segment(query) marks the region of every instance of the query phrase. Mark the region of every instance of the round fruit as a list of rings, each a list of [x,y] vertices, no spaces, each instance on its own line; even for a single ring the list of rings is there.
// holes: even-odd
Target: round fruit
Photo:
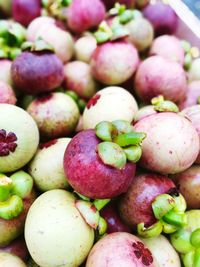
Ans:
[[[47,191],[35,200],[28,213],[25,226],[25,238],[28,249],[33,259],[38,265],[51,267],[60,266],[64,267],[73,266],[79,266],[86,258],[93,244],[94,238],[94,231],[85,221],[75,206],[75,197],[70,193],[60,189]]]
[[[77,60],[82,61],[88,63],[90,62],[92,55],[97,46],[97,44],[96,39],[92,36],[83,36],[76,41],[75,46],[75,56]]]
[[[26,267],[25,263],[19,258],[18,257],[11,254],[10,253],[0,252],[0,266],[3,267]]]
[[[182,67],[177,63],[166,59],[159,56],[153,56],[146,59],[140,64],[136,73],[135,80],[135,90],[140,99],[144,102],[150,103],[151,99],[159,95],[163,95],[165,99],[170,100],[174,102],[181,102],[184,98],[186,94],[187,86],[187,82],[185,73]]]
[[[17,101],[15,94],[12,88],[7,84],[3,81],[0,80],[0,103],[4,103],[11,104],[15,105]]]
[[[67,89],[71,90],[76,92],[79,97],[86,99],[90,99],[96,92],[98,87],[97,83],[94,79],[91,72],[91,68],[90,65],[84,62],[78,61],[74,61],[65,65],[64,70],[65,80]]]
[[[124,89],[120,87],[116,87],[112,86],[113,87],[107,87],[100,91],[90,99],[84,111],[83,116],[83,125],[84,129],[90,129],[95,127],[99,122],[104,121],[125,120],[132,123],[134,116],[138,109],[138,107],[134,97],[130,93]]]
[[[59,138],[61,139],[56,139],[40,145],[39,149],[32,160],[29,165],[29,173],[33,178],[36,185],[39,190],[44,191],[55,189],[63,189],[68,187],[67,179],[64,173],[63,164],[63,159],[66,148],[71,139],[69,138]]]
[[[13,105],[5,104],[0,104],[0,113],[5,115],[0,117],[0,172],[11,172],[19,169],[29,162],[35,153],[37,149],[39,142],[39,132],[37,126],[35,122],[29,114],[22,109]]]
[[[180,103],[179,108],[179,109],[183,110],[182,109],[198,104],[198,97],[200,97],[200,81],[194,81],[189,84],[186,92],[186,96],[184,100]]]
[[[198,58],[194,60],[193,61],[188,73],[189,79],[191,81],[193,81],[200,80],[200,75],[199,71],[200,65],[200,58]]]
[[[32,101],[30,105],[28,106],[27,111],[33,118],[36,122],[38,126],[40,133],[42,137],[50,139],[67,136],[71,134],[75,129],[78,123],[79,117],[80,116],[78,107],[72,98],[63,93],[52,93],[45,95],[41,96]]]
[[[97,46],[95,50],[92,55],[91,63],[92,73],[96,79],[104,84],[109,85],[113,85],[120,84],[124,82],[130,78],[136,70],[139,63],[139,58],[138,53],[135,47],[131,44],[127,42],[123,41],[116,41],[114,42],[107,42],[103,44]]]
[[[143,132],[147,134],[147,138],[143,141],[142,145],[142,149],[143,153],[140,162],[141,166],[152,171],[165,174],[172,174],[184,171],[192,165],[196,159],[198,155],[199,151],[199,137],[197,132],[189,120],[174,113],[166,112],[162,112],[164,113],[159,113],[148,116],[137,122],[134,126],[136,131]]]
[[[50,52],[24,52],[16,58],[13,63],[11,69],[12,78],[14,83],[17,88],[24,92],[28,94],[37,94],[51,91],[57,87],[62,83],[64,76],[63,65],[59,58],[54,54]]]
[[[106,236],[96,243],[92,249],[89,255],[86,263],[86,267],[106,267],[109,263],[109,267],[121,266],[126,267],[156,267],[154,259],[149,249],[146,248],[142,241],[135,236],[128,233],[119,232],[117,233],[113,233]]]

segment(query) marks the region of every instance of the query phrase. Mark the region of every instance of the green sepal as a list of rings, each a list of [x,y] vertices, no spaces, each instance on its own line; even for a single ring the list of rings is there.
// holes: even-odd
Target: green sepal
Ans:
[[[122,169],[125,167],[126,163],[126,155],[123,150],[120,146],[114,143],[110,142],[102,142],[97,145],[97,151],[99,156],[103,162],[105,164],[115,168]]]
[[[117,133],[117,130],[115,126],[110,122],[106,121],[101,121],[103,122],[98,123],[95,128],[95,132],[98,138],[99,138],[104,141],[110,141],[110,142],[112,141],[112,137],[114,133]]]
[[[182,227],[186,225],[187,223],[187,218],[186,214],[182,213],[175,212],[172,210],[168,212],[162,219],[169,224],[174,225],[180,227]]]
[[[23,202],[21,198],[19,196],[13,195],[7,200],[3,202],[0,202],[0,218],[7,220],[10,220],[14,218],[19,216],[23,211]]]
[[[128,160],[135,163],[138,162],[142,155],[142,148],[139,146],[130,146],[128,147],[123,149],[126,155],[127,160]]]
[[[196,248],[200,248],[200,228],[198,228],[194,231],[193,231],[190,237],[190,239],[191,245],[195,247]]]
[[[107,229],[107,224],[106,220],[102,217],[99,218],[98,231],[99,235],[101,235],[101,236],[106,233]]]
[[[170,211],[174,208],[175,204],[174,198],[171,196],[167,194],[164,194],[157,196],[153,202],[152,203],[152,207],[154,214],[155,218],[159,220]]]
[[[114,120],[116,121],[112,121],[112,123],[115,127],[117,130],[118,134],[121,134],[133,132],[134,130],[133,126],[128,122],[124,120]]]
[[[109,203],[111,199],[95,199],[93,203],[99,212],[102,208],[103,208]]]
[[[123,134],[116,136],[113,140],[115,143],[122,147],[124,147],[132,145],[138,145],[145,139],[146,135],[145,133],[134,132],[130,132],[130,133]]]
[[[140,236],[145,238],[149,238],[159,236],[161,234],[163,227],[162,228],[162,223],[159,221],[157,222],[151,226],[147,228],[144,225],[144,223],[141,223],[137,225],[137,231]]]
[[[12,195],[16,195],[23,199],[29,196],[32,190],[33,186],[33,178],[27,173],[23,171],[19,171],[10,176],[10,178],[12,181],[12,191],[11,189]]]

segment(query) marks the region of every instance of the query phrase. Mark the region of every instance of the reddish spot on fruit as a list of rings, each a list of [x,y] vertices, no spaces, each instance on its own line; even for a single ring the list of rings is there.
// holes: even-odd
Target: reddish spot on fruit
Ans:
[[[87,108],[89,109],[93,106],[95,106],[99,99],[100,99],[101,95],[97,94],[91,98],[87,104]]]
[[[153,262],[153,258],[151,252],[146,248],[145,248],[143,243],[138,241],[138,242],[133,243],[132,245],[135,250],[134,251],[135,256],[139,259],[141,259],[142,263],[146,266],[148,266],[152,264]]]
[[[1,129],[0,132],[0,155],[1,157],[6,156],[7,156],[11,153],[9,152],[14,152],[17,146],[17,143],[14,143],[17,141],[17,137],[16,136],[13,132],[9,132],[7,135],[7,132],[3,129]]]
[[[57,139],[53,139],[55,140],[52,140],[48,142],[40,144],[39,148],[42,149],[47,148],[57,143]]]

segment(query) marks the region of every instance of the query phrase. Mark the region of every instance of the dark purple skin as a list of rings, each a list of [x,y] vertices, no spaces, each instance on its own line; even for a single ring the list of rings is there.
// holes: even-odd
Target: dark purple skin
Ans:
[[[171,189],[175,188],[175,185],[172,180],[165,176],[155,174],[147,173],[145,174],[141,174],[137,176],[133,179],[132,183],[128,190],[121,198],[119,204],[119,212],[122,219],[125,223],[131,227],[136,228],[137,224],[144,223],[146,227],[150,226],[157,221],[154,216],[152,208],[152,203],[157,196],[161,194],[167,193]]]
[[[112,8],[112,6],[113,8],[116,2],[117,2],[121,4],[126,5],[127,8],[134,8],[136,0],[117,0],[119,1],[113,0],[102,0],[102,1],[105,5],[108,10]]]
[[[125,167],[121,170],[104,164],[100,158],[97,153],[97,146],[101,141],[97,138],[94,130],[86,130],[77,134],[71,141],[67,147],[64,157],[64,170],[69,183],[74,189],[76,191],[83,195],[94,199],[98,198],[102,199],[107,198],[112,198],[117,196],[127,191],[135,174],[136,165],[132,163],[127,163]]]
[[[67,15],[67,19],[69,28],[76,33],[81,33],[91,28],[97,27],[101,21],[103,21],[105,17],[106,13],[105,7],[103,3],[99,0],[92,0],[92,4],[91,5],[91,0],[73,0],[73,1],[69,8],[68,7]]]
[[[176,31],[178,23],[178,17],[170,6],[165,4],[161,2],[157,2],[156,4],[149,5],[143,9],[143,14],[152,24],[154,28],[156,36],[162,35],[165,34],[172,34]]]
[[[195,81],[191,82],[188,86],[188,88],[186,92],[186,96],[184,100],[184,101],[181,102],[179,106],[179,109],[182,110],[188,107],[190,107],[197,104],[198,102],[198,97],[200,97],[200,81]]]
[[[37,95],[35,94],[43,93],[51,91],[57,87],[61,84],[64,78],[63,64],[59,58],[54,54],[50,52],[24,52],[16,58],[13,63],[11,69],[12,78],[15,85],[18,89],[28,94]]]
[[[22,259],[24,261],[26,261],[28,259],[29,255],[29,253],[25,242],[24,237],[20,237],[16,239],[11,243],[11,244],[3,248],[0,248],[0,252],[7,252],[15,255]]]
[[[117,208],[115,203],[111,202],[113,203],[110,203],[103,208],[100,213],[102,217],[106,220],[107,224],[107,233],[122,232],[126,232],[130,233],[132,232],[130,227],[125,224],[124,223],[121,219],[118,214]]]
[[[13,19],[18,22],[25,26],[28,26],[31,21],[35,18],[40,16],[41,12],[41,1],[39,0],[12,0],[12,11]]]

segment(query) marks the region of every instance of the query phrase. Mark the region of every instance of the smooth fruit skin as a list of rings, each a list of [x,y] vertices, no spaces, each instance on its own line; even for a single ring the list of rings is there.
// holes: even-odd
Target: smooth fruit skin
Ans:
[[[23,200],[24,206],[24,211],[17,217],[11,220],[8,220],[0,219],[0,230],[1,234],[0,239],[0,247],[3,248],[6,246],[10,245],[13,240],[14,240],[22,234],[24,230],[24,226],[28,210],[36,198],[36,194],[33,190],[30,195],[25,199]]]
[[[0,80],[0,103],[4,103],[11,104],[15,105],[17,101],[15,94],[12,88],[7,84],[3,81]]]
[[[147,19],[143,18],[138,18],[132,20],[124,26],[129,30],[130,35],[129,33],[128,39],[140,52],[145,50],[151,46],[154,36],[154,30],[151,24]]]
[[[75,54],[76,60],[82,61],[86,63],[89,63],[91,59],[93,53],[97,46],[97,44],[96,39],[92,36],[83,36],[76,41],[75,46]]]
[[[7,59],[0,59],[0,80],[3,81],[11,86],[13,85],[12,79],[11,76],[11,69],[12,61]]]
[[[159,95],[164,95],[165,99],[170,100],[174,102],[181,102],[184,98],[186,94],[187,86],[187,82],[185,73],[182,67],[177,63],[164,58],[159,56],[153,56],[144,60],[139,66],[136,73],[134,85],[136,93],[141,100],[146,103],[150,103],[151,99]]]
[[[157,267],[181,267],[181,262],[178,254],[172,246],[169,241],[165,236],[161,235],[157,236],[159,237],[149,238],[141,238],[141,239],[151,252],[155,260],[156,264]]]
[[[59,58],[55,54],[47,52],[43,53],[33,52],[24,52],[16,58],[13,63],[11,69],[12,78],[14,83],[17,88],[26,93],[34,95],[36,94],[43,93],[51,91],[57,87],[61,84],[64,78],[63,65]]]
[[[119,216],[117,209],[117,205],[114,203],[110,203],[104,207],[101,211],[100,213],[102,217],[106,220],[107,224],[107,233],[122,232],[132,233],[132,229],[123,222]]]
[[[187,203],[188,209],[199,209],[200,207],[200,166],[198,165],[193,165],[193,166],[183,172],[180,173],[172,176],[171,177],[175,183],[178,187],[180,192],[184,197],[185,198]]]
[[[25,238],[28,249],[34,261],[40,266],[49,267],[53,267],[57,266],[64,267],[79,266],[86,258],[94,242],[94,231],[85,221],[75,206],[75,197],[70,193],[64,190],[58,190],[53,190],[46,192],[36,199],[36,200],[31,207],[27,216],[25,227]]]
[[[40,16],[41,10],[41,5],[40,0],[13,0],[12,3],[12,13],[14,20],[20,23],[25,26],[29,26],[27,25],[34,19],[39,16]]]
[[[101,141],[97,138],[94,130],[86,130],[79,133],[72,139],[67,148],[65,152],[64,159],[64,169],[65,173],[68,178],[68,182],[74,189],[76,191],[88,197],[93,198],[111,198],[119,195],[122,193],[126,192],[135,174],[135,164],[131,163],[127,163],[124,169],[120,169],[114,168],[104,164],[99,157],[96,151],[97,146]]]
[[[91,63],[92,73],[96,79],[104,84],[109,85],[113,85],[120,84],[124,82],[130,78],[136,70],[139,63],[139,58],[138,53],[135,47],[131,44],[124,41],[117,41],[113,42],[107,42],[103,44],[97,46],[95,50],[92,55]]]
[[[21,259],[16,256],[13,255],[9,253],[4,252],[0,252],[0,266],[3,267],[26,267],[26,265]]]
[[[67,19],[69,28],[73,31],[77,33],[81,33],[91,28],[98,26],[101,21],[104,20],[106,13],[104,4],[99,0],[93,0],[92,5],[90,0],[73,0],[67,12]]]
[[[168,5],[161,2],[157,2],[154,4],[150,4],[146,7],[143,10],[143,15],[151,22],[154,27],[155,32],[156,36],[162,35],[165,34],[172,34],[176,31],[178,23],[178,18],[173,9]]]
[[[138,110],[138,106],[136,101],[134,97],[126,90],[121,87],[111,86],[112,87],[107,87],[101,90],[90,99],[84,111],[83,116],[83,129],[89,129],[94,128],[99,122],[104,121],[108,121],[113,122],[111,121],[122,119],[120,120],[125,120],[131,123],[135,115]]]
[[[86,263],[86,267],[108,267],[106,266],[113,267],[119,266],[128,267],[156,267],[155,262],[151,253],[144,245],[140,239],[135,236],[128,233],[119,232],[115,233],[109,234],[96,243],[92,249],[89,255]]]
[[[200,95],[200,81],[192,81],[192,82],[188,84],[188,87],[186,92],[186,96],[184,100],[180,103],[179,108],[181,110],[185,109],[186,108],[197,104],[198,100],[198,98]]]
[[[157,55],[161,56],[165,58],[179,63],[183,66],[185,53],[180,41],[177,37],[170,35],[161,35],[163,36],[158,37],[155,39],[154,40],[150,50],[150,56]]]
[[[44,139],[51,139],[68,136],[73,133],[78,123],[79,117],[80,115],[78,107],[73,99],[67,95],[63,93],[50,93],[52,94],[47,94],[39,97],[32,101],[30,105],[28,106],[27,111],[37,123],[40,133],[41,137]]]
[[[65,63],[69,61],[72,57],[74,52],[74,43],[72,35],[68,32],[57,26],[56,21],[56,20],[51,17],[47,17],[43,16],[44,17],[39,17],[33,20],[29,25],[27,29],[27,38],[28,40],[33,42],[37,40],[38,38],[42,38],[42,39],[53,47],[55,53],[63,63]]]
[[[192,124],[196,130],[199,136],[199,141],[200,139],[200,105],[194,105],[190,107],[188,107],[182,110],[180,114],[187,118]],[[200,162],[200,150],[197,158],[195,162],[195,163],[199,164]]]
[[[189,120],[177,114],[168,112],[164,112],[151,115],[142,119],[134,125],[135,130],[139,132],[145,132],[147,136],[142,144],[142,149],[143,153],[140,162],[141,166],[152,171],[164,174],[173,174],[181,172],[185,170],[191,166],[195,161],[198,155],[199,151],[199,137],[197,132]]]
[[[0,173],[12,172],[21,168],[27,164],[31,159],[34,155],[37,149],[39,142],[39,132],[36,123],[28,113],[22,109],[16,106],[8,104],[0,104],[0,113],[5,115],[0,117],[0,156]],[[12,146],[15,146],[13,150],[9,149],[5,155],[3,152],[5,147],[9,148],[8,143]],[[9,134],[15,138],[10,140],[8,139]]]
[[[66,177],[64,173],[63,162],[64,153],[68,144],[71,139],[69,138],[61,138],[55,139],[50,141],[46,143],[41,144],[34,157],[30,163],[28,169],[29,174],[33,177],[35,183],[37,188],[41,191],[45,191],[55,189],[65,189],[68,187],[68,183]]]
[[[96,93],[98,86],[97,82],[94,79],[91,72],[91,68],[90,65],[84,62],[78,61],[72,61],[74,62],[70,62],[64,66],[64,72],[66,88],[73,91],[77,93],[79,97],[86,99],[89,99]]]
[[[196,58],[192,63],[188,73],[190,83],[191,81],[195,81],[200,80],[199,67],[200,69],[200,58]]]
[[[170,189],[175,187],[175,185],[172,180],[171,180],[165,176],[160,175],[151,173],[146,173],[137,176],[134,178],[128,190],[121,198],[119,204],[119,212],[121,217],[125,223],[131,227],[136,228],[137,224],[141,223],[145,223],[145,226],[151,226],[156,221],[151,205],[154,199],[160,194],[167,193]]]

